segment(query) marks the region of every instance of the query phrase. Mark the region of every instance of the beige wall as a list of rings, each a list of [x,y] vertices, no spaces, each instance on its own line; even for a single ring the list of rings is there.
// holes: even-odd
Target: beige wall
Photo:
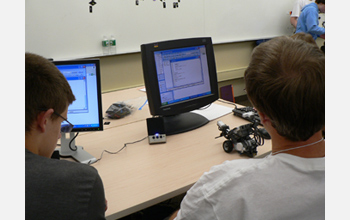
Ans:
[[[255,41],[250,41],[248,42],[242,42],[214,45],[214,49],[216,62],[216,66],[218,75],[219,87],[226,85],[232,84],[234,89],[235,96],[245,95],[244,86],[245,88],[243,77],[244,72],[250,61],[250,55],[255,45]],[[141,57],[141,53],[134,53],[128,54],[100,57],[102,77],[101,76],[102,91],[103,93],[122,89],[141,86],[144,84],[143,77]],[[319,46],[323,45],[324,39],[318,39],[317,42]]]
[[[133,53],[131,54],[118,55],[112,56],[100,57],[101,61],[101,71],[102,75],[101,79],[102,89],[103,93],[111,91],[140,86],[144,85],[141,58],[141,53]],[[234,43],[214,45],[214,49],[219,82],[219,86],[230,84],[234,84],[235,94],[236,96],[243,92],[244,85],[242,85],[242,79],[244,71],[248,64],[250,55],[254,45],[254,42],[241,42],[239,43]]]
[[[243,42],[226,44],[216,45],[214,46],[215,58],[216,58],[217,70],[219,84],[219,88],[226,85],[232,84],[233,86],[235,96],[240,96],[246,94],[244,90],[245,86],[243,78],[243,74],[249,63],[251,53],[255,45],[255,42],[252,41],[248,42]]]
[[[101,69],[101,81],[102,93],[106,92],[118,90],[128,88],[140,86],[144,84],[143,80],[143,76],[141,58],[141,53],[131,53],[133,54],[128,54],[112,56],[100,57]]]

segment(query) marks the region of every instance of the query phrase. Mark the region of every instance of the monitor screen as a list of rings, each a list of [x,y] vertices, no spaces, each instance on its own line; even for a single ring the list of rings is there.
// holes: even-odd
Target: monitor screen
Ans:
[[[194,129],[198,125],[184,125],[185,128],[178,131],[169,131],[170,127],[177,130],[176,126],[187,120],[190,123],[195,123],[197,116],[186,114],[191,111],[198,109],[213,102],[218,99],[218,89],[216,68],[212,42],[210,38],[192,38],[188,39],[172,40],[141,45],[141,50],[143,67],[144,79],[150,112],[154,116],[160,116],[164,118],[167,134],[171,134],[178,133]],[[200,121],[198,127],[206,123],[198,118]],[[175,118],[176,123],[169,122]]]
[[[93,60],[81,60],[59,61],[55,61],[53,62],[56,66],[66,78],[76,99],[68,108],[68,119],[74,126],[72,132],[89,131],[96,131],[103,130],[103,125],[101,97],[100,74],[100,64],[98,58]],[[62,125],[68,122],[63,121]]]
[[[212,94],[211,93],[210,81],[207,62],[206,49],[204,45],[199,46],[176,49],[157,51],[154,52],[158,83],[160,94],[161,103],[163,107],[168,105]]]

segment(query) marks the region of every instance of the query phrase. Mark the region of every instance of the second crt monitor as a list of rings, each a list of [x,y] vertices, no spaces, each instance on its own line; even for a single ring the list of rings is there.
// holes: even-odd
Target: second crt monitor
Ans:
[[[165,131],[167,135],[180,133],[194,129],[208,123],[208,119],[200,115],[189,112],[198,109],[211,103],[218,99],[218,87],[214,53],[211,38],[204,37],[202,38],[197,38],[174,40],[145,44],[141,45],[141,51],[145,86],[151,115],[163,117],[164,121]]]

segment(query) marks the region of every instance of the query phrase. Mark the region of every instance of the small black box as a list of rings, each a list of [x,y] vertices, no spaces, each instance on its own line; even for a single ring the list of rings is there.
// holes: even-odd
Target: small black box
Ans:
[[[54,150],[53,155],[52,153],[51,159],[58,159],[59,161],[60,157],[59,150],[55,149],[57,150]]]
[[[161,117],[158,117],[154,118],[147,118],[147,124],[148,136],[149,144],[161,143],[165,143],[166,141],[166,136],[165,131],[163,118]]]

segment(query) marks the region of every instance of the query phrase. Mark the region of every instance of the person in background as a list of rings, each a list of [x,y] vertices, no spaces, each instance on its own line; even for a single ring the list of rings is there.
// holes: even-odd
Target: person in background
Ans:
[[[325,13],[325,0],[317,0],[313,3],[311,3],[307,5],[303,8],[299,17],[298,20],[296,28],[296,33],[302,32],[311,34],[315,41],[318,37],[325,39],[325,28],[319,27],[318,12]]]
[[[282,36],[261,44],[254,48],[250,63],[244,74],[247,94],[249,99],[258,112],[262,123],[271,136],[272,154],[262,159],[243,159],[227,161],[220,165],[216,165],[203,175],[187,193],[182,202],[179,210],[169,217],[171,219],[182,220],[186,219],[197,220],[230,219],[300,219],[317,220],[325,218],[325,141],[322,136],[322,132],[325,122],[325,57],[323,52],[315,45],[300,39]]]
[[[311,0],[296,0],[294,4],[290,18],[290,22],[296,29],[298,19],[300,15],[302,8],[307,5],[315,1]]]
[[[67,121],[67,116],[68,106],[76,99],[66,79],[56,66],[41,56],[29,53],[25,53],[25,58],[25,218],[28,220],[32,219],[39,220],[90,220],[94,220],[105,219],[105,211],[107,208],[102,181],[96,169],[87,165],[81,164],[75,162],[65,161],[50,158],[57,145],[57,141],[61,136],[61,122]],[[74,126],[70,123],[70,131]]]

